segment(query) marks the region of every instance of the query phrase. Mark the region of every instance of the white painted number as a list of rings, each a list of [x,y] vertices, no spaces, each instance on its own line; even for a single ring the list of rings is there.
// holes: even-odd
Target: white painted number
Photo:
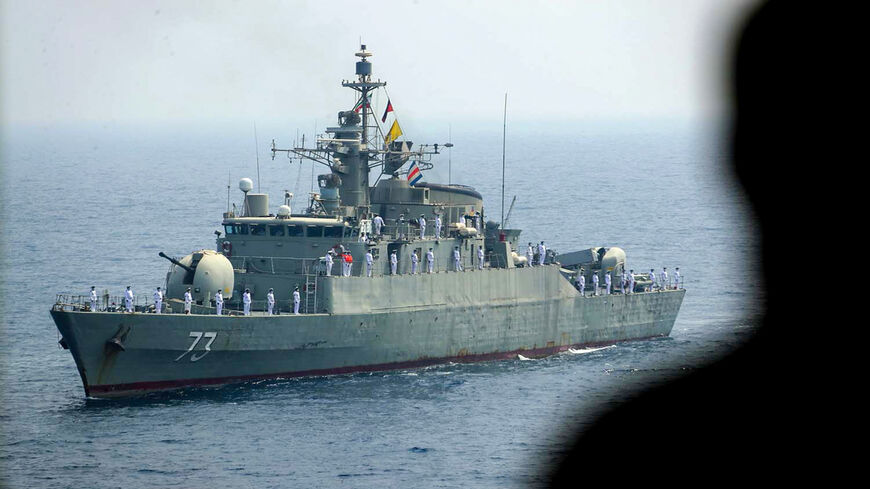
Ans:
[[[216,337],[217,333],[215,332],[206,332],[203,336],[209,340],[204,347],[204,352],[200,354],[193,354],[191,357],[191,361],[194,362],[202,358],[210,352],[210,347]]]
[[[202,358],[210,352],[210,347],[218,334],[215,332],[190,332],[189,337],[194,338],[194,339],[190,346],[187,350],[174,360],[176,362],[192,351],[203,337],[207,338],[208,342],[205,344],[203,353],[197,354],[192,354],[190,359],[192,363]]]

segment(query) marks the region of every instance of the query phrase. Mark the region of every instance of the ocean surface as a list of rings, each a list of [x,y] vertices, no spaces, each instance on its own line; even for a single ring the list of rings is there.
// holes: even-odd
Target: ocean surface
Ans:
[[[295,126],[259,126],[256,144],[250,126],[213,128],[91,126],[4,128],[2,142],[2,228],[0,366],[0,485],[16,488],[255,487],[451,487],[502,488],[543,486],[548,469],[580,429],[636,390],[661,384],[728,353],[748,339],[763,300],[757,276],[758,241],[740,189],[728,179],[726,139],[716,125],[649,121],[632,123],[508,124],[504,208],[517,195],[509,226],[524,229],[522,241],[541,241],[561,253],[600,245],[625,248],[629,267],[639,271],[680,267],[688,293],[670,337],[530,360],[448,365],[413,370],[248,383],[210,389],[191,389],[127,400],[86,399],[72,357],[57,345],[58,335],[48,313],[57,292],[86,293],[92,285],[119,295],[129,283],[138,294],[148,294],[164,280],[167,264],[157,253],[180,256],[201,248],[211,248],[227,202],[228,179],[231,202],[240,202],[239,177],[257,178],[257,155],[262,191],[270,193],[273,209],[287,189],[295,194],[294,209],[302,209],[311,185],[312,165],[268,156],[271,137],[286,148],[295,136]],[[423,173],[426,181],[468,184],[484,194],[488,219],[501,219],[501,122],[485,127],[451,127],[454,148],[434,159],[436,167]],[[440,130],[414,136],[416,141],[447,142]]]

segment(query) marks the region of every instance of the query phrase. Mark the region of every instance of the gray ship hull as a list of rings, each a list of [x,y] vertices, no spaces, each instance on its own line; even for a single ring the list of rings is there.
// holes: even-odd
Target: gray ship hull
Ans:
[[[448,362],[470,362],[522,356],[539,357],[578,347],[669,335],[686,291],[676,290],[583,298],[553,265],[533,268],[490,269],[428,275],[367,277],[324,277],[318,285],[328,313],[268,316],[258,312],[251,316],[232,316],[68,311],[58,307],[50,313],[76,361],[87,397],[117,397],[198,385],[217,385],[256,379],[312,376],[418,367]]]

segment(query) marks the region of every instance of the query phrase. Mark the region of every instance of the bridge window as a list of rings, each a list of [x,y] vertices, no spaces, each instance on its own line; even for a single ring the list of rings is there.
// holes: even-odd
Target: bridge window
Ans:
[[[226,235],[244,235],[248,234],[248,224],[230,224],[225,226]]]
[[[324,237],[337,238],[342,238],[343,234],[344,227],[330,226],[328,227],[324,227]]]
[[[254,224],[250,226],[250,233],[253,235],[260,236],[265,235],[265,225],[259,224]]]
[[[323,228],[319,226],[307,226],[306,236],[309,237],[323,237]]]
[[[270,236],[284,236],[285,232],[285,226],[281,225],[270,225],[269,228]]]
[[[288,228],[288,237],[300,237],[304,235],[304,228],[303,226],[293,225],[289,225]]]

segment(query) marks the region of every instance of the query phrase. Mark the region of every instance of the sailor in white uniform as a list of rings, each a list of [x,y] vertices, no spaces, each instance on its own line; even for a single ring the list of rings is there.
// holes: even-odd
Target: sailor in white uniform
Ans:
[[[674,277],[674,288],[679,290],[680,286],[681,278],[679,270],[679,266],[675,268]]]
[[[527,260],[527,266],[531,267],[532,266],[534,265],[534,251],[533,246],[531,242],[529,242],[526,254]]]
[[[419,259],[417,255],[416,250],[412,251],[411,258],[411,272],[412,276],[417,274],[417,270],[418,264]]]
[[[581,296],[585,297],[585,277],[583,269],[580,269],[575,280],[579,291]]]
[[[366,273],[367,278],[368,277],[372,277],[373,263],[373,256],[371,250],[367,250],[367,251],[365,255]]]
[[[434,256],[433,249],[429,248],[428,252],[426,253],[427,265],[427,270],[429,274],[433,273],[434,265]]]
[[[153,295],[155,306],[155,313],[160,314],[162,309],[163,295],[160,287],[157,287]]]
[[[419,219],[420,233],[420,239],[424,239],[425,235],[426,223],[426,221],[423,214],[422,213]]]
[[[611,293],[611,284],[612,286],[611,272],[607,271],[605,275],[605,295],[610,295]]]
[[[293,293],[293,300],[294,306],[293,310],[295,315],[299,315],[300,295],[298,286],[296,286]]]
[[[655,290],[656,288],[656,275],[654,271],[654,269],[650,269],[649,278],[651,281],[651,285],[650,283],[649,290],[650,292]]]
[[[95,291],[95,286],[91,286],[90,295],[90,311],[92,312],[96,312],[97,310],[97,295]]]
[[[251,297],[250,290],[246,288],[242,298],[243,300],[243,315],[248,316],[250,315]]]
[[[436,215],[435,218],[435,238],[437,239],[441,237],[442,222],[440,216],[441,215]]]
[[[274,295],[273,288],[270,288],[267,294],[267,311],[268,315],[273,315],[275,300]]]
[[[485,255],[483,247],[478,247],[477,255],[478,257],[478,268],[479,270],[483,270],[485,258]]]
[[[539,256],[539,265],[543,265],[545,264],[546,252],[546,248],[543,241],[542,240],[538,248]]]
[[[125,293],[125,306],[127,312],[133,312],[133,307],[134,295],[132,289],[131,291],[131,286],[127,286]]]
[[[661,275],[661,283],[660,287],[663,289],[668,289],[670,284],[669,283],[669,279],[666,266],[665,268],[664,266]]]
[[[630,293],[634,293],[635,283],[635,278],[634,273],[632,268],[629,273],[629,289]]]
[[[377,236],[381,236],[381,233],[384,222],[382,217],[376,214],[375,215],[372,222],[375,228],[375,235]]]
[[[599,283],[599,278],[598,273],[594,273],[592,277],[593,285],[593,295],[596,296],[598,295]]]
[[[184,314],[190,314],[192,305],[192,300],[191,289],[192,288],[188,287],[184,295]]]
[[[395,249],[390,255],[390,259],[391,275],[396,275],[397,271],[397,257]]]
[[[365,233],[361,233],[359,238],[359,242],[364,243],[368,242],[367,241],[367,238]]]
[[[223,298],[221,290],[218,290],[215,295],[216,316],[217,315],[222,315],[222,309],[224,301]]]
[[[333,264],[333,259],[332,255],[333,253],[331,249],[330,249],[325,256],[326,270],[326,276],[331,276],[331,272]]]
[[[458,246],[457,245],[454,249],[453,253],[454,263],[454,267],[455,271],[463,271],[463,270],[461,262],[461,257],[460,250]]]

